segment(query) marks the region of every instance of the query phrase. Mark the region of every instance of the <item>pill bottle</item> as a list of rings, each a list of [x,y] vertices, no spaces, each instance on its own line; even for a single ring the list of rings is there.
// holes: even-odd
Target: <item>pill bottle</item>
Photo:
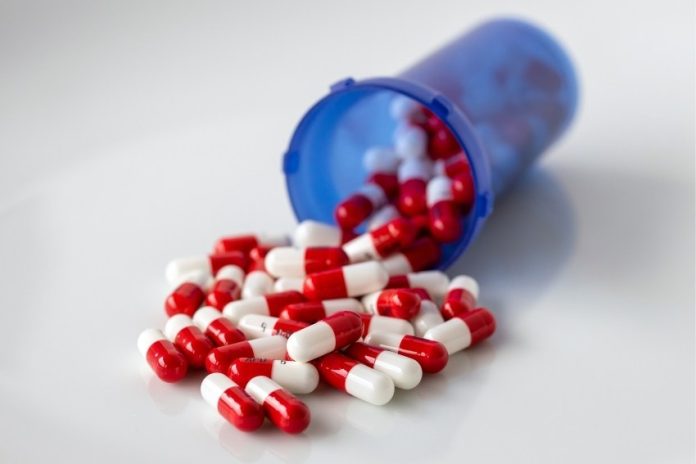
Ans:
[[[334,225],[334,206],[361,187],[367,177],[362,161],[366,149],[375,146],[391,146],[397,122],[390,116],[389,105],[397,94],[417,101],[440,119],[454,135],[468,159],[474,181],[475,199],[471,210],[464,218],[464,232],[457,242],[444,245],[438,268],[445,269],[459,257],[480,232],[498,197],[566,131],[576,111],[578,96],[576,77],[568,56],[554,39],[536,26],[519,20],[501,19],[484,23],[460,36],[396,76],[355,80],[351,78],[343,79],[330,87],[330,92],[310,108],[297,125],[283,159],[283,168],[290,200],[298,221],[310,219]]]

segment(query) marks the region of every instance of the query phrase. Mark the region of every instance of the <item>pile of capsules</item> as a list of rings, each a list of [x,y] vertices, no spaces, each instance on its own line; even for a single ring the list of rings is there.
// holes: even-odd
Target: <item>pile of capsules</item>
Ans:
[[[285,236],[242,235],[219,238],[210,256],[174,260],[167,265],[166,276],[173,290],[164,303],[168,319],[163,331],[148,328],[138,337],[138,348],[160,380],[174,383],[185,377],[189,369],[204,369],[209,373],[200,386],[203,398],[231,424],[247,432],[261,427],[265,417],[286,433],[301,433],[310,423],[310,409],[294,395],[310,394],[320,381],[376,406],[390,402],[396,388],[411,389],[419,384],[423,375],[442,371],[450,356],[493,335],[496,320],[488,309],[477,307],[478,285],[472,277],[461,275],[449,280],[445,273],[431,269],[440,259],[440,244],[458,240],[462,232],[462,219],[472,206],[474,193],[467,160],[450,132],[436,116],[406,98],[395,98],[390,111],[398,121],[393,148],[372,148],[364,154],[364,165],[370,176],[363,187],[335,208],[337,227],[312,221],[300,222],[291,239]],[[352,231],[365,222],[367,232],[357,235]]]

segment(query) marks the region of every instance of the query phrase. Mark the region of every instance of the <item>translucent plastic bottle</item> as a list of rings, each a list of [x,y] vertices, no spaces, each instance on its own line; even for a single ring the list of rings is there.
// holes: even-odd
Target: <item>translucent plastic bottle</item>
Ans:
[[[304,116],[295,130],[282,162],[290,199],[298,220],[311,219],[333,224],[334,206],[361,185],[367,177],[361,161],[365,150],[374,146],[389,146],[397,123],[389,115],[389,106],[395,95],[401,94],[416,100],[440,118],[452,132],[469,159],[476,192],[474,206],[464,220],[464,233],[457,242],[444,246],[439,267],[444,269],[456,260],[478,234],[492,210],[495,199],[556,140],[565,132],[573,117],[577,106],[578,92],[575,74],[569,58],[553,38],[533,25],[515,20],[495,20],[483,24],[455,39],[395,77],[359,80],[345,79],[331,86],[330,93],[317,102]]]

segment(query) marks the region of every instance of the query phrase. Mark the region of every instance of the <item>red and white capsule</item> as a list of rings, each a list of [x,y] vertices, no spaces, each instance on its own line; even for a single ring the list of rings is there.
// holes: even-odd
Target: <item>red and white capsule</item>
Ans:
[[[199,271],[195,271],[184,277],[180,283],[165,300],[165,313],[170,317],[179,314],[184,314],[190,316],[203,304],[206,298],[205,287],[209,277],[207,273]]]
[[[307,300],[302,293],[295,291],[289,291],[285,292],[275,293],[263,296],[251,298],[244,300],[234,301],[225,306],[222,313],[229,318],[235,325],[244,315],[251,314],[255,314],[268,315],[278,317],[280,313],[287,305],[301,302]]]
[[[370,260],[379,260],[391,254],[396,251],[406,247],[414,242],[420,229],[418,225],[409,219],[403,218],[397,218],[376,229],[361,235],[343,245],[343,250],[352,263]]]
[[[336,221],[342,229],[347,229],[351,230],[358,226],[377,210],[387,203],[388,199],[388,192],[380,185],[374,182],[368,182],[360,187],[357,192],[350,196],[345,200],[338,204],[335,210],[335,217]]]
[[[286,246],[289,242],[289,237],[286,235],[256,234],[249,234],[245,235],[241,235],[221,237],[215,244],[213,254],[221,254],[233,251],[238,251],[247,254],[254,248],[259,247],[264,247],[271,248],[279,246]]]
[[[312,392],[317,388],[319,380],[319,376],[315,367],[309,363],[301,363],[293,361],[250,358],[241,358],[233,361],[228,372],[228,376],[238,384],[243,387],[252,379],[258,376],[264,376],[270,378],[284,388],[294,394],[308,394]]]
[[[424,214],[427,209],[427,183],[432,177],[432,162],[424,158],[410,159],[403,162],[398,171],[399,189],[399,194],[397,200],[398,210],[403,214],[410,216]]]
[[[400,275],[392,275],[389,280],[386,286],[387,289],[394,288],[423,288],[433,297],[438,299],[443,297],[447,291],[449,283],[449,279],[446,274],[440,271],[423,271],[421,272],[404,274]]]
[[[388,376],[353,359],[341,353],[334,352],[317,359],[314,363],[319,372],[320,377],[327,383],[333,387],[372,404],[383,405],[389,402],[394,394],[394,383]]]
[[[363,325],[362,330],[362,337],[364,338],[371,333],[392,333],[402,335],[414,335],[414,329],[409,321],[392,317],[366,314],[360,314]]]
[[[292,334],[307,327],[309,324],[303,322],[286,319],[280,319],[277,317],[254,314],[249,314],[242,317],[239,322],[238,326],[248,339],[254,339],[276,335],[280,335],[287,338]]]
[[[341,349],[358,340],[362,334],[362,322],[360,317],[355,313],[348,311],[344,311],[332,315],[301,330],[294,333],[289,337],[286,348],[288,356],[293,360],[301,362],[308,362],[330,352]]]
[[[255,247],[250,251],[248,256],[249,260],[248,268],[248,272],[259,271],[267,272],[265,265],[265,257],[272,248],[268,247]]]
[[[156,375],[163,381],[171,383],[176,382],[184,378],[188,370],[188,363],[185,356],[176,348],[172,342],[168,340],[160,330],[154,329],[147,329],[139,335],[137,342],[138,349],[141,354],[146,360]]]
[[[268,273],[260,270],[255,270],[248,274],[245,279],[242,290],[242,297],[246,299],[264,296],[273,292],[274,280]]]
[[[215,308],[209,306],[205,306],[196,311],[193,317],[194,324],[209,338],[218,346],[222,346],[231,344],[246,340],[244,333],[235,327],[230,320],[225,317]]]
[[[479,286],[476,280],[469,276],[465,275],[461,275],[454,278],[450,283],[441,308],[442,315],[445,320],[449,320],[455,315],[462,312],[473,310],[476,306],[479,293]]]
[[[421,304],[421,299],[419,295],[409,289],[388,289],[375,292],[362,298],[362,302],[367,311],[374,314],[409,320],[417,315]]]
[[[269,273],[276,277],[287,277],[294,278],[303,277],[308,274],[339,268],[349,263],[349,258],[341,247],[313,247],[302,249],[298,249],[290,247],[280,247],[274,249],[269,252],[265,259],[265,266]]]
[[[293,234],[293,246],[297,248],[322,247],[337,247],[354,237],[353,232],[342,230],[334,226],[310,220],[304,220],[296,228]]]
[[[423,374],[422,369],[416,361],[410,358],[379,348],[360,342],[356,342],[348,347],[344,352],[352,358],[386,375],[391,378],[397,388],[408,390],[414,388],[420,383]]]
[[[496,324],[493,314],[485,308],[481,308],[470,311],[456,314],[450,320],[432,328],[425,333],[424,337],[442,343],[446,348],[449,354],[452,354],[476,344],[489,337],[495,332]]]
[[[267,416],[271,422],[284,432],[292,434],[300,433],[306,429],[310,424],[311,416],[309,408],[301,401],[268,377],[258,376],[249,381],[244,389],[257,403],[261,404]]]
[[[264,418],[264,412],[260,405],[235,382],[223,374],[219,373],[212,373],[205,377],[201,385],[201,394],[205,401],[216,410],[220,415],[237,428],[243,431],[253,431],[259,428],[263,424]]]
[[[469,172],[452,177],[452,194],[454,201],[458,203],[462,212],[468,212],[471,208],[475,199],[475,187],[473,178]]]
[[[399,126],[394,134],[394,148],[397,153],[403,160],[419,158],[425,157],[427,149],[428,139],[427,133],[420,127],[413,125]]]
[[[445,243],[453,242],[460,238],[462,234],[462,229],[460,209],[459,205],[454,200],[452,189],[452,180],[443,176],[438,176],[429,181],[427,189],[427,196],[429,224],[429,228],[432,236],[439,241]]]
[[[182,258],[171,261],[166,268],[166,277],[171,286],[180,281],[182,277],[194,271],[201,271],[210,276],[215,275],[223,266],[230,265],[235,265],[243,269],[247,268],[247,258],[244,253],[237,251],[233,251],[224,253],[206,256]]]
[[[190,366],[196,368],[200,368],[204,366],[206,357],[213,348],[213,344],[194,323],[190,316],[179,314],[169,318],[165,325],[164,332],[167,338],[172,341],[177,348],[185,355]]]
[[[220,310],[222,310],[226,304],[232,301],[238,300],[241,296],[245,273],[243,269],[235,265],[228,265],[221,268],[216,275],[214,283],[206,298],[206,304]]]
[[[390,204],[387,204],[374,213],[369,219],[367,223],[367,230],[371,231],[380,227],[392,220],[397,218],[401,216],[400,213],[396,207]]]
[[[381,264],[390,276],[406,274],[425,270],[434,265],[439,261],[441,254],[440,248],[435,241],[427,237],[416,240],[411,246],[391,255],[382,261]]]
[[[387,284],[389,276],[380,263],[371,261],[369,262],[348,265],[341,268],[308,275],[305,279],[303,286],[303,294],[308,298],[313,301],[351,297],[364,295],[381,289]]]
[[[365,339],[365,343],[385,349],[413,359],[420,364],[425,373],[436,373],[442,370],[447,365],[449,357],[448,352],[444,345],[436,341],[409,335],[402,335],[387,333],[375,332],[368,335]]]
[[[297,278],[281,277],[275,281],[274,286],[274,293],[286,292],[292,290],[300,292],[302,291],[303,284],[304,282],[304,278]]]
[[[285,319],[289,319],[309,323],[314,323],[331,315],[341,311],[351,311],[357,313],[365,312],[363,306],[358,300],[350,298],[342,298],[338,299],[306,302],[289,305],[281,312],[280,317]]]
[[[432,328],[443,323],[444,319],[437,305],[432,301],[425,299],[421,299],[418,313],[410,321],[413,327],[414,327],[415,335],[422,338],[426,332]]]
[[[274,336],[239,342],[229,345],[218,347],[210,351],[205,361],[205,367],[208,372],[227,372],[232,361],[239,358],[252,358],[285,359],[287,338],[279,335]]]

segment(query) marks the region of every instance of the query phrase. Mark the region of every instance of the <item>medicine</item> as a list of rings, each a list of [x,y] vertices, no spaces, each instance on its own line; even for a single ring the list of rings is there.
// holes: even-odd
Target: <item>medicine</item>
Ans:
[[[393,149],[385,147],[372,147],[367,150],[363,156],[363,166],[366,172],[370,174],[377,173],[393,174],[396,173],[401,160]]]
[[[214,247],[213,254],[221,254],[233,251],[238,251],[247,254],[255,247],[266,247],[271,248],[279,246],[285,246],[289,243],[289,239],[286,235],[254,234],[230,236],[219,238]]]
[[[452,192],[452,182],[448,177],[439,176],[430,180],[427,189],[427,194],[429,225],[431,235],[437,240],[443,243],[448,243],[456,241],[462,234],[462,227],[459,206],[454,200]]]
[[[413,359],[420,364],[424,373],[436,373],[442,370],[447,365],[449,357],[447,350],[441,343],[433,340],[407,335],[372,332],[365,339],[365,343],[385,349]]]
[[[349,265],[341,268],[308,275],[305,279],[303,286],[303,294],[309,299],[315,301],[360,296],[382,289],[387,284],[389,276],[380,263],[372,261],[363,263]]]
[[[435,241],[428,237],[424,237],[417,240],[410,246],[399,252],[389,256],[380,263],[390,276],[406,274],[425,270],[434,265],[440,260],[441,254],[440,248]]]
[[[191,272],[196,271],[204,272],[209,275],[215,275],[223,266],[230,265],[235,265],[243,269],[247,268],[247,260],[246,255],[241,252],[235,251],[225,253],[199,257],[182,258],[171,261],[166,268],[166,277],[171,286],[184,276]]]
[[[396,207],[390,204],[387,204],[374,213],[369,219],[367,225],[367,230],[371,231],[379,227],[396,218],[400,217],[400,214]]]
[[[343,245],[343,250],[352,263],[371,260],[379,260],[403,248],[408,246],[414,242],[421,228],[413,222],[405,218],[397,218],[376,229],[357,237]]]
[[[272,293],[273,290],[274,280],[270,275],[263,271],[257,270],[249,273],[245,279],[242,291],[242,297],[245,299],[260,297]]]
[[[480,308],[475,310],[456,314],[456,315],[446,322],[430,329],[424,336],[425,338],[437,341],[443,344],[450,355],[474,345],[489,337],[495,332],[496,324],[493,314],[485,308]]]
[[[300,223],[295,230],[293,236],[293,245],[297,248],[322,247],[339,247],[343,243],[353,238],[354,234],[348,231],[344,231],[334,226],[310,220],[305,220]]]
[[[265,256],[274,248],[268,247],[254,247],[249,253],[249,259],[248,272],[259,271],[268,272],[265,266]]]
[[[414,388],[420,383],[423,374],[422,369],[416,361],[410,358],[379,348],[360,342],[351,345],[345,350],[345,354],[365,365],[385,374],[390,377],[396,387],[402,389],[408,390]]]
[[[206,306],[201,308],[194,314],[193,319],[194,324],[209,338],[218,346],[222,346],[231,344],[246,340],[244,333],[235,327],[230,320],[225,317],[216,309],[210,306]]]
[[[357,361],[345,355],[336,352],[325,355],[313,362],[319,372],[320,377],[328,384],[357,398],[375,405],[383,405],[389,402],[394,394],[394,383],[388,376]]]
[[[343,311],[332,315],[305,328],[292,334],[288,339],[286,350],[288,355],[293,361],[308,362],[330,352],[341,349],[358,340],[362,335],[362,320],[355,312]]]
[[[269,252],[265,259],[265,266],[269,273],[276,277],[303,277],[308,274],[339,268],[349,263],[348,257],[342,248],[338,247],[313,247],[302,249],[298,249],[290,247],[280,247],[274,249]]]
[[[232,301],[238,300],[241,296],[241,292],[245,274],[244,270],[235,265],[228,265],[221,268],[216,275],[214,283],[209,293],[206,298],[206,304],[215,308],[221,311],[225,305]]]
[[[167,338],[185,355],[190,366],[196,368],[200,368],[204,366],[206,357],[213,348],[213,344],[203,333],[199,328],[195,326],[191,317],[183,314],[179,314],[169,318],[165,325],[164,332]]]
[[[292,434],[300,433],[306,429],[309,425],[311,416],[309,408],[301,401],[268,377],[258,376],[249,381],[244,389],[257,403],[261,404],[267,416],[271,422],[284,432]]]
[[[249,314],[242,317],[239,322],[238,327],[245,335],[249,339],[254,339],[276,335],[280,335],[287,338],[292,334],[307,327],[309,324],[303,322],[286,319],[280,319],[276,317],[254,314]]]
[[[205,272],[197,271],[187,275],[183,280],[166,299],[164,304],[165,312],[169,317],[179,314],[184,314],[190,316],[202,305],[206,298],[204,287],[208,280],[208,276]]]
[[[255,314],[268,315],[278,317],[280,313],[287,305],[301,302],[307,300],[302,293],[295,291],[287,291],[233,302],[229,303],[223,310],[223,314],[229,318],[236,325],[244,315],[251,314]]]
[[[418,102],[408,97],[401,95],[397,95],[392,100],[390,104],[389,111],[392,118],[397,121],[409,121],[422,107]]]
[[[158,378],[166,382],[173,383],[182,379],[186,376],[188,369],[188,364],[184,355],[178,351],[172,342],[168,340],[160,330],[154,329],[147,329],[139,335],[137,343],[138,349],[141,354],[146,360]]]
[[[391,276],[385,288],[389,289],[394,288],[423,288],[431,295],[436,298],[442,298],[447,292],[449,283],[449,279],[446,274],[440,271],[422,271],[424,272],[411,273]]]
[[[351,230],[358,226],[377,210],[386,204],[388,199],[388,193],[379,185],[375,183],[366,183],[359,188],[357,192],[350,196],[345,200],[338,204],[335,210],[335,218],[337,223],[343,229],[347,229]]]
[[[363,306],[358,300],[350,298],[342,298],[338,299],[298,303],[286,306],[280,315],[281,318],[310,323],[314,323],[331,315],[341,311],[350,311],[361,314],[364,310]]]
[[[413,216],[423,214],[427,211],[427,183],[432,177],[432,162],[423,158],[405,160],[401,165],[398,172],[399,190],[399,195],[397,201],[398,210],[403,214],[409,216]]]
[[[421,158],[426,156],[428,137],[425,131],[421,128],[417,126],[400,127],[395,133],[394,138],[394,147],[396,152],[403,160]]]
[[[360,314],[363,325],[362,330],[362,338],[368,337],[367,335],[375,332],[382,333],[391,333],[401,335],[414,335],[414,329],[409,321],[386,316],[364,314]]]
[[[409,320],[417,315],[421,304],[421,298],[409,289],[389,289],[376,292],[363,297],[362,302],[367,311],[374,314]]]
[[[455,155],[460,152],[460,148],[459,144],[454,136],[446,126],[443,123],[439,128],[429,133],[427,151],[429,156],[433,159],[446,159]]]
[[[208,372],[227,372],[232,361],[239,358],[252,358],[283,359],[285,356],[287,338],[278,335],[247,341],[243,341],[215,348],[209,353],[205,361],[205,367]]]
[[[426,332],[432,328],[443,323],[444,319],[440,311],[435,303],[426,299],[421,299],[419,311],[417,315],[411,319],[411,323],[414,328],[416,336],[423,337]]]
[[[249,358],[241,358],[233,361],[228,372],[228,376],[238,384],[243,387],[253,378],[259,376],[267,377],[271,379],[279,385],[294,394],[308,394],[312,392],[317,388],[319,381],[319,376],[316,368],[311,364],[292,361]]]
[[[304,280],[303,278],[293,278],[281,277],[275,281],[274,286],[274,293],[286,292],[292,290],[300,292],[302,291]]]
[[[259,428],[263,424],[264,418],[263,410],[260,405],[239,386],[232,380],[223,374],[219,373],[212,373],[205,377],[201,385],[201,395],[208,404],[218,411],[220,415],[238,429],[244,431],[253,431]]]
[[[464,173],[455,176],[451,178],[451,185],[453,200],[459,204],[463,211],[468,211],[474,203],[475,195],[475,191],[473,177],[468,173]]]
[[[458,313],[473,310],[476,306],[479,293],[479,286],[476,280],[471,277],[465,275],[461,275],[454,278],[449,285],[448,290],[441,308],[441,313],[444,319],[448,320]]]

